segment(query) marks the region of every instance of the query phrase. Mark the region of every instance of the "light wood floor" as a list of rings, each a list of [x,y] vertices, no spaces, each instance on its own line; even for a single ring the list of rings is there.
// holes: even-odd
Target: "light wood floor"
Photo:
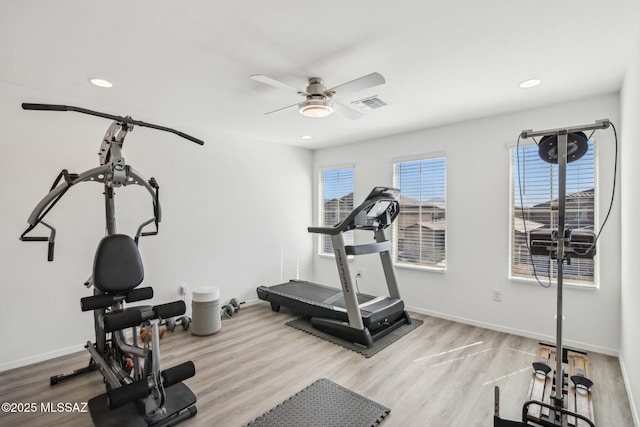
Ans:
[[[326,378],[390,408],[392,412],[382,421],[381,427],[434,426],[492,427],[494,385],[501,386],[501,416],[518,420],[529,384],[530,368],[539,344],[534,340],[420,315],[413,316],[424,320],[424,324],[370,359],[284,325],[294,314],[283,309],[280,313],[273,313],[267,303],[260,302],[242,308],[233,318],[224,320],[220,333],[206,337],[196,337],[181,329],[166,334],[161,343],[163,368],[167,368],[187,360],[194,360],[197,376],[185,381],[198,397],[198,415],[180,425],[187,427],[202,426],[241,427],[321,377]],[[17,369],[0,373],[0,395],[3,402],[85,402],[104,391],[101,374],[94,372],[54,386],[49,385],[49,376],[82,367],[88,362],[88,352],[82,352]],[[597,427],[632,427],[633,423],[618,361],[615,357],[589,353],[591,374],[594,383],[594,404]],[[38,413],[29,414],[0,414],[0,426],[89,426],[91,422],[89,413]]]

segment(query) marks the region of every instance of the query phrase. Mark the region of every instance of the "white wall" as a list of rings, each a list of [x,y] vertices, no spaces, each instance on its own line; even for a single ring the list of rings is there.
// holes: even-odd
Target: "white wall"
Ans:
[[[640,169],[638,165],[640,158],[640,53],[640,37],[633,43],[635,56],[626,74],[621,92],[622,136],[621,158],[622,162],[621,185],[620,189],[622,202],[621,228],[624,232],[621,237],[621,288],[622,296],[621,319],[621,340],[620,361],[623,372],[635,423],[640,426],[640,366],[637,361],[640,353],[640,311],[638,307],[640,303],[640,283],[636,264],[638,260],[638,249],[637,242],[640,237],[640,226],[637,221],[640,210],[640,199],[638,190],[640,181]]]
[[[596,119],[609,118],[617,124],[619,120],[619,96],[607,95],[570,103],[514,113],[414,132],[346,146],[318,150],[314,152],[315,185],[319,168],[338,164],[353,163],[355,167],[355,203],[363,199],[374,185],[392,185],[392,163],[394,159],[435,152],[445,152],[447,159],[447,258],[448,270],[444,273],[397,268],[398,281],[405,303],[413,310],[532,337],[555,340],[556,288],[544,289],[536,284],[508,280],[509,246],[509,190],[510,170],[509,145],[514,145],[522,129],[544,129],[593,123]],[[564,329],[565,343],[610,354],[617,354],[620,343],[620,213],[618,196],[608,224],[598,246],[600,262],[600,287],[593,290],[566,288],[564,310],[566,318]],[[599,211],[600,219],[604,218],[610,198],[614,153],[612,131],[598,132],[600,190]],[[377,294],[384,293],[385,286],[378,260],[375,256],[357,257],[351,264],[353,270],[363,269],[360,291]],[[316,256],[314,273],[318,283],[339,284],[333,258]],[[492,302],[492,289],[502,289],[502,303]]]
[[[243,300],[256,299],[255,288],[262,284],[272,284],[294,277],[298,268],[301,275],[310,275],[312,243],[305,227],[311,222],[311,151],[279,145],[239,141],[216,133],[215,122],[195,127],[157,121],[141,112],[116,111],[107,106],[105,112],[132,116],[137,119],[177,128],[206,141],[203,148],[171,134],[138,127],[126,137],[123,154],[128,163],[148,178],[154,176],[159,182],[163,217],[159,235],[141,239],[140,246],[145,266],[145,284],[155,287],[154,304],[179,299],[179,283],[186,283],[190,289],[206,286],[220,286],[223,304],[233,297]],[[19,242],[18,238],[27,225],[27,217],[36,204],[47,192],[60,169],[79,172],[98,166],[98,147],[110,121],[75,113],[22,111],[21,102],[40,102],[77,105],[100,110],[100,106],[91,106],[0,83],[0,115],[3,125],[0,161],[0,199],[2,203],[2,220],[0,227],[0,371],[82,349],[85,342],[93,337],[91,313],[80,312],[79,298],[92,294],[82,284],[90,274],[95,249],[104,232],[104,209],[101,185],[85,182],[71,189],[46,218],[57,227],[55,262],[46,261],[46,243]],[[151,217],[151,201],[143,187],[133,186],[117,190],[116,201],[120,232],[134,234],[138,224]]]

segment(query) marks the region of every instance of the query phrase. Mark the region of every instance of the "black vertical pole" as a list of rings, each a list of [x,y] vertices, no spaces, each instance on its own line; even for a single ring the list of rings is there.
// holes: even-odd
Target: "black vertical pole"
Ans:
[[[566,186],[567,150],[567,131],[561,131],[558,135],[558,201],[558,231],[557,254],[557,299],[556,322],[557,335],[556,340],[556,369],[555,392],[554,403],[556,407],[563,407],[563,387],[564,383],[562,337],[563,315],[563,271],[565,238]]]

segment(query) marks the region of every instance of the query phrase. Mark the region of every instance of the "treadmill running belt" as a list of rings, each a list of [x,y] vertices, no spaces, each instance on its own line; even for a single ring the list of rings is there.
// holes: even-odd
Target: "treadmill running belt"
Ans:
[[[322,303],[332,305],[331,303],[325,303],[325,301],[329,301],[334,298],[337,294],[341,294],[341,289],[316,284],[304,281],[297,281],[293,280],[289,282],[269,287],[270,292],[276,292],[282,295],[288,294],[293,298],[312,300],[318,303]]]
[[[323,317],[348,322],[348,317],[344,298],[341,289],[304,281],[291,280],[289,282],[273,286],[260,286],[257,290],[259,298],[270,302],[276,311],[282,306],[313,317]],[[404,304],[401,299],[385,297],[377,297],[365,294],[357,294],[364,326],[368,328],[375,329],[379,328],[381,323],[393,321],[404,314]]]

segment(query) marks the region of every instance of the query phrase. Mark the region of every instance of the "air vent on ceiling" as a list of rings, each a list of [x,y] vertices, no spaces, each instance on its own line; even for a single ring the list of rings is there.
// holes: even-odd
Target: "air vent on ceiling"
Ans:
[[[374,96],[351,102],[353,105],[362,109],[369,110],[377,109],[387,105],[387,104],[376,96],[375,94]]]

